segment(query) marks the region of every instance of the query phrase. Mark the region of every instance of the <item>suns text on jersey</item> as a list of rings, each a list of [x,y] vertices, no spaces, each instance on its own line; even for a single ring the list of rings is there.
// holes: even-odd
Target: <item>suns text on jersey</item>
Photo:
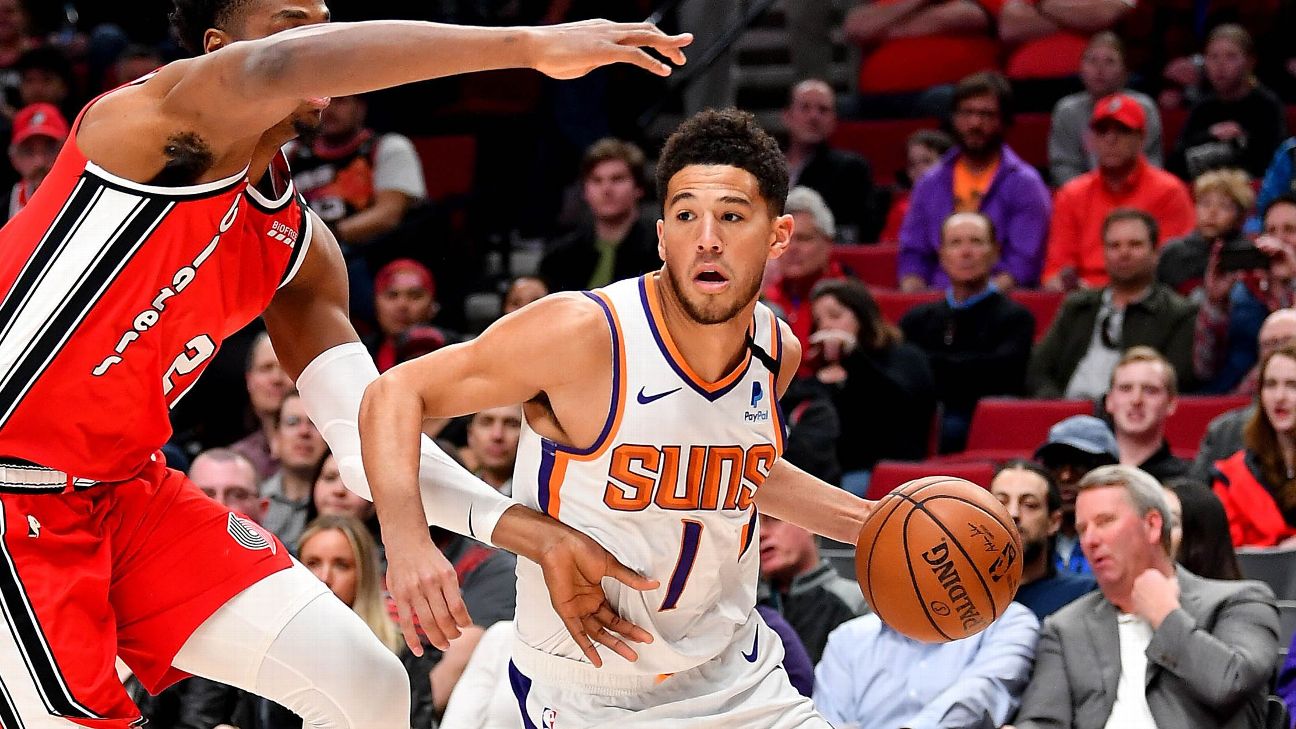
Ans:
[[[774,445],[764,443],[745,448],[735,445],[690,446],[674,445],[661,446],[625,443],[613,449],[604,497],[604,504],[616,511],[641,511],[653,504],[663,509],[683,511],[706,510],[748,510],[756,491],[764,481],[778,456]]]

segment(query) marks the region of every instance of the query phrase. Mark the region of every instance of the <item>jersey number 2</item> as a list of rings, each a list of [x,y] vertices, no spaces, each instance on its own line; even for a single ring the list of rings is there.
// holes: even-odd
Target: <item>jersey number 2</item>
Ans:
[[[175,386],[175,378],[190,374],[215,353],[216,349],[215,342],[206,333],[193,338],[187,342],[186,349],[177,356],[166,372],[163,379],[164,394],[169,395]]]
[[[669,584],[667,593],[658,611],[667,611],[675,608],[684,589],[694,565],[700,543],[703,527],[701,522],[686,519],[682,520],[683,531],[680,554]]]

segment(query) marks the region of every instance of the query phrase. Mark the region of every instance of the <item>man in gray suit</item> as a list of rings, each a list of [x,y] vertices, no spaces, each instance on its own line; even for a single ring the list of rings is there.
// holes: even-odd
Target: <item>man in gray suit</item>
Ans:
[[[1034,671],[1015,722],[1016,729],[1158,729],[1239,729],[1262,726],[1267,688],[1277,653],[1278,616],[1270,588],[1258,582],[1207,580],[1176,566],[1169,556],[1170,525],[1168,508],[1157,480],[1133,466],[1116,465],[1097,468],[1080,481],[1075,513],[1080,542],[1101,590],[1079,599],[1046,619],[1038,646]]]

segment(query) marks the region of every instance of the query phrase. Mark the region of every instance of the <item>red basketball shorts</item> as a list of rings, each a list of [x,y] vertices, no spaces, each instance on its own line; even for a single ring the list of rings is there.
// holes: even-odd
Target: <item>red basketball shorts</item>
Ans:
[[[0,606],[6,626],[0,629],[0,725],[7,729],[61,724],[124,729],[140,718],[113,669],[119,655],[151,693],[157,692],[186,675],[169,665],[188,637],[225,602],[265,576],[291,566],[289,554],[273,535],[208,498],[181,473],[166,468],[159,458],[130,480],[62,493],[0,493]]]

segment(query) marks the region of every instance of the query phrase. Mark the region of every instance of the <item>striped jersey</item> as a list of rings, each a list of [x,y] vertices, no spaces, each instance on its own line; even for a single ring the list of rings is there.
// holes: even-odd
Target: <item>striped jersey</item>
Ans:
[[[719,655],[754,610],[758,575],[757,514],[752,498],[783,450],[783,429],[777,402],[777,362],[782,350],[777,317],[764,305],[757,305],[743,362],[718,382],[707,382],[691,370],[663,324],[656,273],[585,293],[603,309],[611,334],[614,354],[612,395],[603,431],[593,446],[577,450],[552,441],[523,426],[513,480],[513,497],[589,535],[631,569],[660,581],[660,588],[642,593],[609,579],[602,582],[611,604],[620,615],[653,633],[653,644],[634,644],[640,659],[632,664],[599,645],[605,672],[629,674],[669,674],[691,668]],[[583,655],[552,608],[539,566],[519,559],[517,632],[523,644],[549,655],[581,660]]]
[[[247,170],[217,181],[183,187],[163,187],[126,181],[84,157],[75,140],[80,116],[53,167],[26,207],[0,230],[0,458],[26,460],[87,481],[118,481],[135,474],[170,437],[169,408],[190,388],[226,338],[260,314],[301,265],[311,237],[311,224],[281,154],[268,171],[279,193],[271,199],[252,187]]]

